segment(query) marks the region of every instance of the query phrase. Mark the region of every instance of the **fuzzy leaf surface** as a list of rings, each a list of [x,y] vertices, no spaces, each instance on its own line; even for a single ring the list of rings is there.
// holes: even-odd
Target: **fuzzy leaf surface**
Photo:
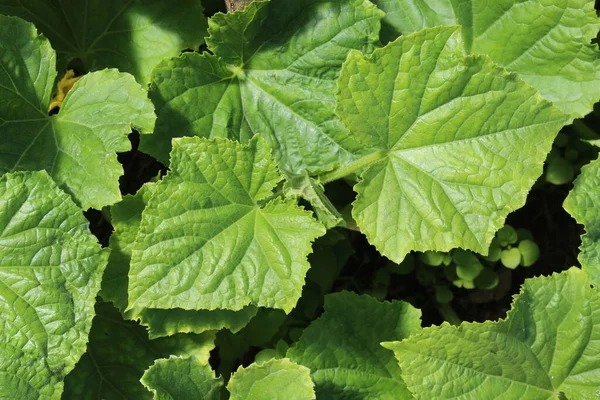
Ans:
[[[15,17],[0,16],[0,80],[0,174],[20,170],[44,170],[85,209],[92,207],[98,209],[121,200],[117,179],[124,173],[115,153],[130,150],[130,143],[127,136],[134,127],[142,133],[152,132],[155,120],[154,109],[145,91],[130,75],[113,70],[105,70],[88,74],[78,81],[68,93],[57,115],[48,116],[48,107],[56,74],[54,67],[55,54],[45,37],[37,35],[33,25]]]
[[[77,59],[82,65],[76,64],[77,68],[82,68],[86,71],[95,71],[107,68],[114,68],[133,74],[139,83],[146,85],[150,82],[151,69],[162,59],[179,55],[181,51],[187,48],[196,48],[203,43],[206,35],[207,21],[203,14],[203,9],[199,1],[189,0],[179,0],[175,3],[169,3],[159,0],[130,0],[126,1],[114,0],[105,1],[95,0],[30,0],[24,1],[0,0],[0,14],[12,15],[20,17],[35,24],[39,31],[47,37],[56,51],[59,71],[65,70],[69,62]]]
[[[447,324],[425,329],[419,334],[400,342],[385,343],[384,346],[394,351],[403,371],[403,377],[411,391],[423,399],[453,399],[457,398],[474,399],[484,398],[489,399],[597,399],[600,378],[600,299],[597,289],[590,286],[590,282],[582,271],[574,267],[562,273],[527,280],[515,300],[506,320],[496,322],[474,323],[462,323],[458,328]]]
[[[446,251],[459,246],[485,255],[493,235],[502,225],[507,214],[523,205],[528,191],[542,171],[542,164],[555,136],[569,118],[539,96],[538,92],[482,56],[465,56],[460,31],[458,27],[438,27],[424,30],[398,39],[367,57],[357,52],[351,53],[342,70],[339,87],[337,112],[342,121],[353,130],[354,136],[370,153],[357,162],[366,167],[355,189],[358,194],[352,213],[361,230],[383,255],[399,263],[410,250]]]
[[[5,174],[0,180],[0,396],[18,399],[43,398],[60,398],[64,377],[74,366],[84,352],[94,313],[94,303],[109,252],[102,249],[88,229],[88,222],[68,195],[59,189],[45,171]]]
[[[185,357],[193,357],[203,364],[208,364],[209,353],[214,347],[215,332],[206,332],[201,335],[185,335],[181,334],[149,341],[145,328],[134,322],[123,320],[118,310],[108,303],[101,302],[96,305],[96,313],[90,333],[87,350],[75,368],[66,378],[64,398],[71,399],[152,399],[151,393],[146,390],[140,381],[144,373],[153,363],[155,359],[172,356]]]
[[[587,273],[591,281],[596,285],[600,285],[600,215],[598,211],[600,208],[600,160],[595,160],[582,168],[581,173],[574,182],[574,187],[566,198],[563,207],[577,222],[584,225],[586,233],[581,238],[582,241],[578,258],[583,270]]]
[[[167,359],[158,359],[144,374],[141,381],[147,389],[154,393],[153,400],[181,400],[188,399],[217,400],[221,399],[221,389],[223,382],[221,378],[216,378],[214,372],[209,365],[201,363],[199,360],[193,357],[183,358],[172,357]]]
[[[298,365],[285,358],[283,359],[273,359],[261,364],[254,363],[246,368],[240,367],[232,376],[227,387],[231,395],[230,400],[242,400],[261,399],[284,400],[292,399],[297,400],[308,400],[315,399],[314,385],[310,376],[310,370],[304,366]]]
[[[225,139],[183,138],[174,140],[170,173],[159,183],[142,216],[141,226],[134,245],[129,276],[129,309],[146,308],[200,310],[220,309],[238,311],[249,305],[283,309],[288,313],[300,297],[305,275],[309,267],[306,257],[311,251],[311,241],[325,233],[324,227],[313,219],[310,213],[299,207],[292,200],[268,199],[281,177],[265,140],[258,136],[245,145]]]
[[[590,43],[597,35],[600,24],[592,0],[577,0],[571,1],[557,0],[529,1],[502,0],[491,4],[485,0],[376,0],[376,4],[387,13],[383,23],[386,39],[391,40],[401,34],[408,34],[425,28],[443,25],[462,25],[465,42],[470,52],[488,55],[496,62],[510,71],[518,73],[523,80],[540,91],[544,98],[554,103],[556,107],[576,118],[586,115],[600,98],[600,55],[597,44]]]
[[[317,398],[372,399],[408,399],[412,398],[401,376],[401,371],[392,353],[380,346],[380,342],[393,339],[406,338],[420,331],[420,311],[404,302],[380,302],[367,295],[359,295],[349,292],[341,292],[325,296],[325,313],[305,330],[300,340],[288,351],[287,356],[293,361],[310,369],[312,378],[315,383]]]
[[[369,53],[377,40],[381,11],[365,0],[280,0],[271,2],[256,1],[239,12],[215,15],[209,22],[208,46],[214,54],[185,54],[181,57],[167,60],[158,65],[153,74],[153,83],[150,96],[157,107],[159,118],[155,134],[141,142],[141,149],[166,163],[172,137],[179,136],[226,137],[245,143],[258,132],[267,139],[282,170],[289,174],[327,171],[338,163],[351,158],[356,146],[334,114],[336,80],[341,66],[351,48]]]

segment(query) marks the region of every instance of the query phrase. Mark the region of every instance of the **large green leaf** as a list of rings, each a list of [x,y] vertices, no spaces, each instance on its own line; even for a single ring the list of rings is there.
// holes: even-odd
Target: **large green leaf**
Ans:
[[[230,400],[251,400],[256,399],[287,400],[291,399],[298,400],[308,400],[315,399],[314,385],[310,377],[310,369],[296,364],[287,359],[272,359],[264,363],[260,364],[255,363],[246,368],[240,368],[232,377],[227,387],[231,394]]]
[[[585,226],[586,233],[582,237],[581,251],[578,258],[583,270],[587,273],[591,280],[596,285],[600,285],[600,160],[595,160],[582,168],[581,173],[574,183],[574,187],[569,194],[566,199],[563,206],[566,211],[577,220],[577,222]]]
[[[420,311],[406,303],[397,301],[382,303],[367,295],[357,295],[347,291],[325,296],[325,313],[305,330],[299,342],[289,349],[287,355],[291,360],[310,369],[312,378],[315,383],[317,396],[323,398],[366,399],[408,399],[412,397],[401,377],[401,371],[392,353],[382,348],[379,342],[400,338],[406,338],[420,331]]]
[[[463,26],[463,36],[470,52],[489,55],[493,60],[511,71],[518,73],[523,80],[540,91],[546,99],[553,102],[558,108],[574,117],[580,117],[590,112],[594,103],[600,99],[600,55],[597,45],[589,42],[596,37],[600,24],[594,9],[594,0],[518,0],[501,0],[491,4],[486,0],[379,0],[374,1],[387,13],[383,23],[386,40],[392,40],[396,35],[411,33],[428,27],[459,24]]]
[[[133,196],[125,196],[122,201],[111,207],[111,222],[115,230],[110,238],[111,255],[103,277],[101,294],[104,300],[112,302],[128,318],[135,316],[139,319],[141,323],[149,328],[149,334],[151,338],[173,335],[177,333],[197,333],[224,328],[236,332],[243,328],[257,312],[257,308],[250,305],[238,311],[225,310],[143,309],[134,311],[124,312],[128,303],[128,276],[133,248],[142,219],[142,214],[157,185],[153,183],[147,183]]]
[[[0,14],[19,16],[35,24],[38,28],[50,41],[58,54],[58,70],[63,71],[69,62],[78,59],[86,71],[93,71],[112,67],[133,74],[140,83],[145,84],[149,83],[152,68],[162,59],[179,55],[181,51],[187,48],[194,48],[203,43],[206,34],[207,24],[200,1],[190,0],[179,0],[175,2],[167,2],[159,0],[107,0],[30,0],[24,1],[0,0]]]
[[[57,115],[48,116],[48,107],[56,74],[54,67],[55,54],[44,36],[38,36],[33,25],[17,18],[0,16],[0,134],[0,173],[18,170],[46,170],[85,209],[90,207],[99,208],[117,202],[121,197],[117,179],[124,173],[115,153],[130,150],[130,143],[127,136],[133,126],[144,134],[152,131],[155,119],[153,108],[144,89],[129,75],[113,70],[106,70],[88,74],[76,83],[67,95]]]
[[[464,323],[457,327],[444,324],[440,327],[425,328],[420,334],[399,342],[384,343],[384,346],[394,350],[402,368],[404,379],[413,393],[419,398],[428,399],[597,399],[600,393],[600,297],[596,288],[592,287],[583,272],[575,267],[564,273],[527,280],[516,298],[506,320],[498,322]]]
[[[294,307],[300,295],[308,265],[306,258],[311,249],[311,241],[324,234],[325,228],[313,219],[309,213],[289,200],[269,199],[275,186],[282,179],[264,139],[258,136],[245,145],[224,139],[184,138],[174,140],[170,173],[159,183],[143,214],[140,228],[133,250],[129,279],[129,309],[151,308],[164,309],[208,310],[221,309],[238,311],[249,305],[284,309],[287,313]]]
[[[214,373],[208,365],[202,363],[194,357],[182,358],[172,357],[168,359],[158,359],[144,374],[141,381],[148,389],[154,393],[154,400],[186,400],[190,399],[203,400],[220,400],[223,383],[222,378],[216,378]]]
[[[215,15],[209,22],[209,37],[206,42],[214,54],[185,54],[179,58],[164,61],[154,70],[151,94],[159,115],[155,135],[142,139],[141,148],[166,163],[172,137],[179,136],[225,137],[247,142],[257,132],[268,140],[283,171],[292,174],[305,171],[318,172],[329,170],[337,163],[351,158],[354,144],[347,132],[334,115],[335,87],[341,65],[350,49],[370,51],[377,40],[381,12],[367,0],[279,0],[274,2],[256,1],[239,12]]]
[[[87,350],[73,371],[66,377],[64,399],[152,399],[151,395],[140,382],[145,370],[151,366],[155,359],[172,356],[185,357],[192,357],[202,364],[208,364],[209,353],[214,347],[214,332],[206,332],[201,335],[177,335],[167,338],[149,340],[144,328],[131,321],[124,321],[118,311],[108,303],[97,303],[96,308],[97,313],[92,325]]]
[[[59,398],[63,387],[62,381],[84,352],[94,313],[93,306],[108,255],[89,231],[87,221],[68,195],[60,190],[46,173],[42,172],[19,172],[0,176],[0,397],[19,399]]]
[[[337,110],[341,119],[370,153],[346,168],[366,167],[355,189],[358,194],[352,213],[361,230],[383,255],[398,263],[411,250],[431,250],[446,251],[459,246],[485,255],[495,232],[503,225],[506,215],[524,204],[529,189],[542,171],[542,164],[555,136],[568,118],[514,75],[507,73],[484,56],[465,56],[460,31],[458,27],[441,27],[424,30],[398,39],[368,57],[353,51],[344,65],[340,79]],[[344,173],[343,168],[333,174]]]

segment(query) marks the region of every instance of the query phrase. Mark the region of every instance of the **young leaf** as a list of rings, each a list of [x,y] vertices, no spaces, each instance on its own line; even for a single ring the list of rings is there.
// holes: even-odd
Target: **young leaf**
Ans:
[[[591,287],[584,273],[575,267],[565,272],[548,277],[533,278],[526,281],[520,293],[516,298],[506,320],[498,322],[464,323],[457,327],[444,324],[439,327],[426,328],[419,334],[403,341],[384,343],[385,347],[394,350],[403,372],[403,377],[413,393],[424,399],[478,398],[529,399],[588,399],[597,398],[600,379],[600,349],[597,344],[600,339],[600,298],[596,288]]]
[[[257,312],[257,308],[250,305],[238,311],[225,310],[143,309],[134,311],[124,312],[128,303],[128,276],[133,248],[142,219],[142,213],[155,190],[157,184],[147,183],[133,196],[125,196],[122,201],[111,207],[111,222],[115,230],[110,238],[110,246],[112,250],[103,278],[101,295],[105,301],[111,301],[128,319],[137,316],[142,324],[148,327],[150,338],[162,337],[180,333],[197,333],[224,328],[236,332],[243,328]]]
[[[0,68],[0,167],[0,174],[17,170],[46,170],[58,184],[64,187],[84,209],[91,207],[100,209],[104,206],[119,201],[121,197],[117,180],[124,172],[116,157],[116,152],[129,151],[130,143],[127,137],[133,126],[144,134],[152,131],[155,119],[153,107],[144,90],[130,75],[112,69],[88,74],[78,81],[68,93],[58,115],[48,116],[48,107],[56,74],[54,67],[55,54],[44,36],[38,36],[33,25],[14,17],[0,16]]]
[[[308,400],[315,399],[314,385],[310,377],[310,370],[303,366],[295,364],[288,359],[272,359],[262,364],[252,364],[246,368],[240,368],[232,377],[227,387],[231,394],[230,400],[270,399],[275,400]]]
[[[240,12],[215,15],[209,22],[209,37],[206,42],[214,55],[185,54],[179,58],[164,61],[154,70],[150,95],[157,107],[159,118],[154,136],[143,139],[140,148],[166,163],[172,137],[179,136],[225,137],[246,142],[256,133],[263,135],[274,150],[274,154],[283,171],[290,174],[327,171],[339,162],[353,158],[350,152],[355,145],[334,114],[336,78],[349,50],[371,51],[378,38],[379,23],[382,13],[367,0],[280,0],[275,2],[255,1]]]
[[[148,367],[158,358],[173,355],[193,358],[204,364],[208,363],[209,353],[214,347],[215,332],[206,332],[201,335],[179,335],[149,341],[144,328],[131,321],[124,321],[118,311],[109,304],[100,302],[96,306],[96,313],[90,333],[87,350],[73,371],[65,380],[65,398],[72,399],[152,399],[151,394],[140,384],[140,379]]]
[[[495,232],[503,225],[506,215],[524,204],[529,189],[542,171],[543,161],[555,135],[568,118],[513,74],[508,74],[484,56],[465,56],[460,31],[458,27],[441,27],[424,30],[398,39],[367,57],[353,51],[343,67],[339,83],[338,112],[343,122],[352,129],[354,135],[370,153],[354,164],[366,168],[355,188],[358,194],[353,210],[353,215],[360,228],[381,253],[397,263],[411,250],[427,250],[446,251],[459,246],[485,255]]]
[[[593,104],[600,99],[600,56],[597,45],[589,42],[597,36],[600,23],[594,9],[594,0],[577,0],[573,1],[551,0],[541,2],[536,0],[519,1],[511,0],[497,1],[492,7],[487,0],[437,0],[433,1],[415,0],[376,0],[377,4],[387,13],[382,25],[388,28],[386,39],[392,40],[401,33],[406,34],[430,27],[442,25],[463,25],[463,37],[470,52],[488,55],[493,60],[510,71],[515,72],[527,83],[540,91],[543,97],[554,103],[556,107],[576,118],[584,116],[591,111]]]
[[[94,313],[93,307],[109,252],[103,250],[89,231],[88,222],[68,195],[60,190],[47,174],[42,171],[7,174],[0,178],[0,327],[0,396],[23,399],[36,398],[59,398],[63,385],[62,381],[84,352]]]
[[[401,376],[401,371],[392,353],[387,351],[380,346],[380,342],[396,338],[405,338],[420,331],[420,311],[403,302],[380,302],[367,295],[358,295],[348,292],[341,292],[325,296],[325,313],[305,330],[299,342],[289,349],[287,355],[292,361],[310,368],[312,378],[316,386],[316,390],[318,398],[358,398],[399,399],[410,398],[410,394]]]
[[[583,167],[581,173],[574,183],[574,187],[566,198],[563,207],[577,222],[584,225],[586,233],[581,238],[582,241],[578,258],[583,270],[587,273],[591,281],[596,285],[600,285],[600,220],[599,216],[600,204],[600,161],[596,160]]]
[[[171,172],[159,183],[143,214],[140,229],[134,246],[129,277],[129,309],[149,308],[199,310],[227,309],[236,311],[250,305],[282,309],[289,313],[300,296],[308,264],[306,258],[311,249],[310,244],[317,237],[325,233],[324,227],[313,219],[310,214],[289,200],[269,200],[274,187],[282,179],[264,139],[258,136],[245,145],[223,139],[184,138],[174,140],[172,155]]]
[[[141,379],[142,384],[154,394],[153,400],[182,400],[189,399],[220,400],[223,383],[222,378],[216,378],[214,373],[209,365],[201,363],[198,359],[192,357],[184,358],[172,357],[167,359],[158,359],[144,374]]]
[[[149,83],[151,70],[161,59],[179,55],[181,51],[187,48],[196,48],[204,42],[207,25],[200,2],[192,0],[179,0],[176,5],[159,0],[132,1],[124,2],[117,0],[104,1],[94,0],[79,0],[64,2],[57,0],[34,0],[25,2],[9,0],[0,0],[0,13],[17,16],[34,23],[38,28],[50,41],[57,52],[59,72],[65,70],[70,61],[76,60],[84,65],[76,65],[86,71],[94,71],[106,68],[114,68],[133,74],[138,82],[145,85]]]

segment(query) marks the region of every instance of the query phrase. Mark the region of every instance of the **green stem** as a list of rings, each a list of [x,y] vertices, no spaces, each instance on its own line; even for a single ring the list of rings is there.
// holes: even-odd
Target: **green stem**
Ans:
[[[444,319],[446,321],[453,325],[457,326],[461,324],[462,320],[458,316],[454,310],[449,304],[445,303],[446,304],[438,303],[436,302],[438,310]]]
[[[352,174],[381,160],[387,156],[387,152],[383,151],[379,151],[370,154],[359,159],[351,163],[334,170],[330,172],[324,174],[318,177],[319,183],[325,184],[345,177]]]

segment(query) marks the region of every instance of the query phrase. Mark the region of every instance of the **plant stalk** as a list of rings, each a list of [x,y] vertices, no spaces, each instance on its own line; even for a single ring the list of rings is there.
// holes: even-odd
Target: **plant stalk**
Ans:
[[[324,174],[318,177],[318,179],[321,184],[325,184],[345,177],[359,171],[364,168],[370,166],[375,163],[381,160],[387,156],[387,152],[383,151],[377,151],[361,158],[351,163]]]
[[[445,303],[444,304],[436,302],[437,308],[440,313],[444,319],[446,321],[455,326],[459,326],[463,321],[458,316],[454,310],[449,304]]]

